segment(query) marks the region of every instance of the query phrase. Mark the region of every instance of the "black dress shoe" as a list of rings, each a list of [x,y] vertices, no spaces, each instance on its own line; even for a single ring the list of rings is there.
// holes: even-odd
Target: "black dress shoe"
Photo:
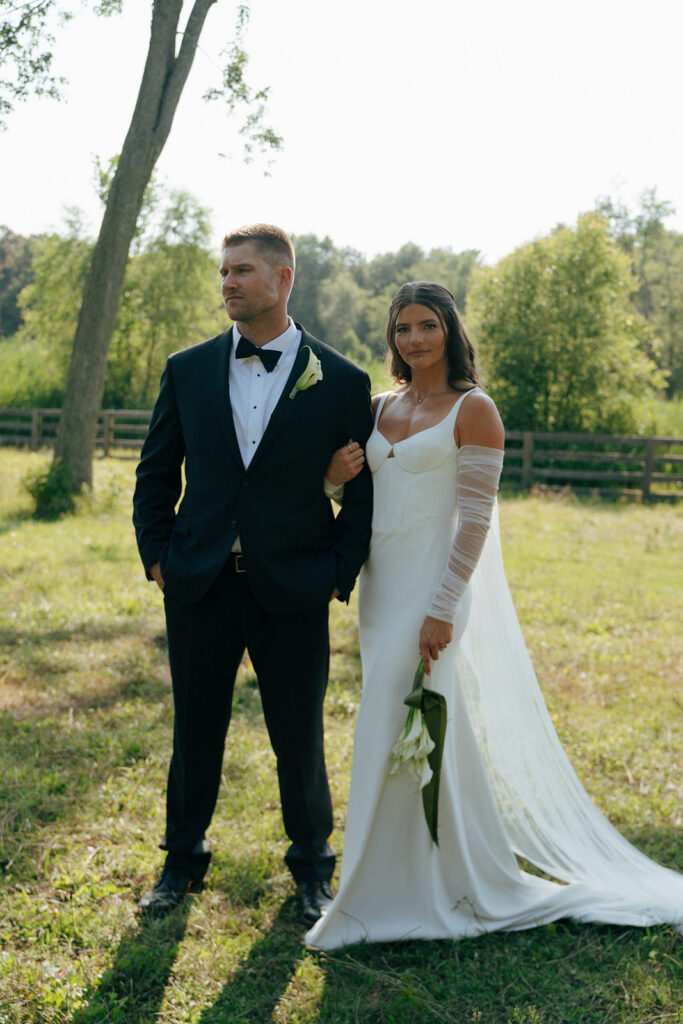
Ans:
[[[333,898],[331,890],[328,882],[304,881],[299,886],[299,892],[302,915],[307,924],[314,924],[320,917],[324,916]]]
[[[203,882],[195,880],[188,872],[165,866],[158,881],[151,890],[144,894],[139,902],[139,910],[144,915],[160,917],[165,915],[180,905],[187,893],[201,891]]]

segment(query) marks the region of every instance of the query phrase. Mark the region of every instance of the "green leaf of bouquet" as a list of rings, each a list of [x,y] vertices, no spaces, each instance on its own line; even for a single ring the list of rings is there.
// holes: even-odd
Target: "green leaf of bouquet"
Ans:
[[[403,702],[411,708],[419,708],[423,714],[429,735],[434,743],[434,748],[428,755],[428,760],[433,773],[430,781],[422,790],[423,807],[427,824],[434,843],[438,845],[438,802],[440,783],[440,776],[447,721],[447,706],[445,696],[424,687],[424,661],[420,659],[413,683],[413,689]]]

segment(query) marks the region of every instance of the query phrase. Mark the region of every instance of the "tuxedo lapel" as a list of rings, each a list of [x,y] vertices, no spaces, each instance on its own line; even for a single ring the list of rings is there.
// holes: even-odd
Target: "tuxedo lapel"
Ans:
[[[302,328],[302,336],[297,354],[291,371],[275,408],[272,413],[260,443],[249,466],[252,466],[261,458],[294,410],[295,399],[290,399],[289,396],[296,382],[306,367],[309,355],[308,351],[309,347],[315,354],[319,355],[318,347],[310,336]]]
[[[207,381],[207,388],[225,441],[229,450],[239,465],[244,468],[235,429],[229,390],[229,365],[232,346],[232,327],[217,340],[215,360],[210,364],[211,379]]]

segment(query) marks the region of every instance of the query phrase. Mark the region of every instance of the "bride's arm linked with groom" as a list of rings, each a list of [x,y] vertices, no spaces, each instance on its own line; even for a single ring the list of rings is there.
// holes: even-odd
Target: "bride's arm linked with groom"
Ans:
[[[506,583],[500,549],[496,495],[503,460],[504,428],[479,379],[475,352],[450,292],[434,282],[411,282],[400,288],[389,310],[386,345],[396,388],[370,401],[369,375],[294,322],[286,310],[296,268],[292,242],[279,228],[257,223],[225,235],[220,268],[222,298],[233,325],[227,332],[169,357],[137,471],[133,522],[146,575],[163,590],[174,701],[174,734],[166,794],[165,861],[159,878],[139,902],[142,914],[165,915],[201,886],[211,857],[207,834],[216,805],[237,669],[246,650],[255,671],[277,767],[284,827],[290,843],[284,858],[296,884],[309,945],[332,949],[356,941],[451,938],[505,928],[525,928],[561,918],[641,925],[683,922],[683,876],[654,864],[627,843],[592,804],[564,755],[538,686]],[[359,574],[359,637],[363,676],[338,895],[333,898],[332,810],[324,756],[323,707],[329,664],[328,603],[348,600]],[[439,798],[438,846],[428,830],[411,773],[390,771],[391,750],[406,714],[404,704],[419,658],[448,709]],[[544,873],[544,878],[519,869],[520,856]],[[342,500],[334,516],[331,494]]]

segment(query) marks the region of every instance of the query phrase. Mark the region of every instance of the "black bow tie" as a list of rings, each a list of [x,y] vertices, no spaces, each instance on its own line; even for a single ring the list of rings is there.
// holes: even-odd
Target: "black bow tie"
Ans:
[[[277,350],[265,350],[255,345],[244,336],[240,336],[236,350],[236,358],[241,359],[256,356],[260,359],[267,372],[271,372],[276,366],[282,352]]]

